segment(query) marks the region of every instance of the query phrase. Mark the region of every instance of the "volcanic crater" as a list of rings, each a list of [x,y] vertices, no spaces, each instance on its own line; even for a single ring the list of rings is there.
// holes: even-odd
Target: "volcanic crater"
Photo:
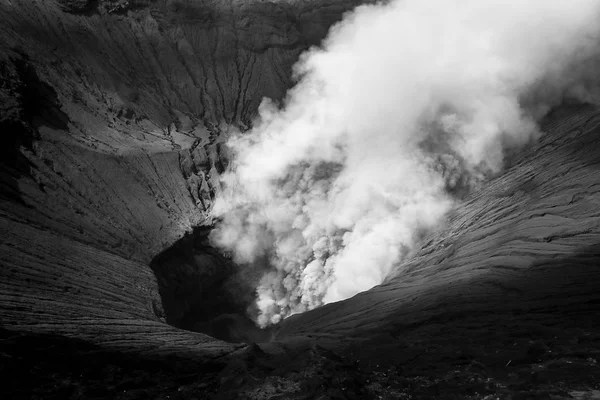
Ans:
[[[255,325],[255,291],[268,264],[248,270],[208,238],[217,221],[210,211],[224,187],[221,178],[232,164],[226,138],[251,129],[263,97],[282,102],[295,81],[293,67],[303,52],[319,44],[333,25],[360,2],[336,0],[295,2],[163,0],[78,0],[32,1],[0,0],[0,365],[2,398],[341,399],[457,398],[484,399],[535,399],[600,398],[600,174],[600,107],[591,100],[558,101],[540,122],[540,138],[512,151],[503,171],[474,186],[463,180],[448,189],[459,200],[439,230],[421,232],[414,254],[395,267],[381,284],[352,297],[292,316],[263,330]]]

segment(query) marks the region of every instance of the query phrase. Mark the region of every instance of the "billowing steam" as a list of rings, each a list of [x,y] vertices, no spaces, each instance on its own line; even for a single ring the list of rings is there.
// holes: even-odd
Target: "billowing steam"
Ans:
[[[600,28],[600,0],[397,0],[385,5],[362,5],[333,28],[321,47],[306,52],[294,68],[298,81],[280,107],[265,99],[253,130],[229,140],[235,156],[212,212],[222,219],[211,237],[214,243],[232,252],[236,261],[265,271],[257,293],[257,322],[264,326],[296,313],[348,297],[381,283],[395,265],[411,254],[423,234],[439,227],[457,195],[503,167],[503,149],[524,145],[537,135],[535,119],[567,93],[578,96],[586,95],[582,85],[590,76],[589,59],[596,55]]]

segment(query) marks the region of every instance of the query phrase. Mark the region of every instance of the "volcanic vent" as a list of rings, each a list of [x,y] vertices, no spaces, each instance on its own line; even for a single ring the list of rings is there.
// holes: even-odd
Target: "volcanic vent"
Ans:
[[[256,270],[252,277],[251,270],[238,265],[211,245],[208,239],[210,228],[201,227],[186,235],[172,246],[154,258],[150,265],[156,276],[166,321],[175,327],[192,331],[205,333],[213,337],[230,342],[264,342],[270,340],[273,328],[259,329],[248,316],[252,311],[254,302],[256,285],[260,276]]]

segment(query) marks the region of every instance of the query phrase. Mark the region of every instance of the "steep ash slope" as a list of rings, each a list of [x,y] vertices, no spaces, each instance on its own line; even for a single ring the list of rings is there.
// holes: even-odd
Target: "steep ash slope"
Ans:
[[[291,83],[291,66],[301,51],[318,40],[350,4],[319,6],[278,4],[214,4],[180,1],[128,2],[129,6],[114,9],[114,2],[102,2],[85,11],[73,2],[5,2],[1,2],[1,45],[3,160],[2,171],[3,325],[95,337],[102,342],[111,342],[110,332],[120,338],[122,327],[128,324],[158,324],[170,332],[159,320],[164,317],[155,278],[146,263],[190,229],[205,223],[212,196],[219,187],[218,176],[228,161],[222,142],[226,134],[225,123],[245,129],[262,97],[281,98]]]
[[[149,262],[194,227],[212,222],[207,212],[229,158],[223,145],[230,124],[246,130],[263,96],[280,99],[292,82],[290,68],[302,50],[322,39],[328,27],[353,5],[348,2],[306,3],[299,4],[173,1],[0,1],[0,81],[2,148],[0,211],[0,322],[2,329],[2,367],[12,381],[5,391],[15,396],[53,393],[62,398],[92,396],[136,398],[166,395],[193,398],[211,392],[224,398],[285,395],[291,398],[353,398],[400,397],[388,385],[429,398],[455,391],[463,396],[499,391],[533,393],[540,384],[563,395],[574,388],[588,388],[598,377],[599,339],[598,315],[600,282],[597,214],[598,108],[564,106],[547,118],[541,143],[514,156],[507,172],[472,194],[450,218],[447,228],[427,239],[421,251],[384,284],[356,297],[287,319],[271,344],[262,347],[228,344],[202,334],[176,329],[168,324],[170,310]],[[61,357],[77,359],[73,366],[61,367]],[[101,384],[110,375],[114,385]],[[53,384],[60,377],[67,388]]]
[[[123,215],[113,216],[117,224],[132,217],[137,225],[126,224],[137,231],[134,239],[126,233],[127,227],[111,232],[110,247],[118,247],[117,239],[145,243],[149,251],[143,250],[146,258],[158,252],[189,227],[201,222],[195,203],[205,210],[210,202],[210,192],[217,186],[216,175],[226,161],[217,137],[222,123],[232,123],[244,129],[263,97],[281,98],[290,84],[291,66],[301,51],[320,38],[310,36],[325,33],[327,26],[341,14],[340,6],[306,7],[307,11],[284,5],[245,6],[186,2],[152,2],[151,6],[130,11],[128,15],[108,13],[101,7],[89,16],[62,13],[54,3],[27,2],[2,2],[3,70],[8,87],[7,97],[18,91],[41,92],[35,80],[41,79],[56,96],[49,95],[44,108],[54,110],[37,116],[29,125],[40,125],[41,147],[34,149],[39,159],[51,160],[36,168],[35,179],[53,191],[69,191],[61,182],[66,169],[93,159],[95,168],[80,164],[83,175],[73,178],[91,186],[115,185],[108,197],[97,203],[108,202],[104,215],[123,209]],[[101,220],[95,222],[95,229],[86,229],[92,235],[111,229]],[[156,234],[161,224],[165,224],[162,241],[139,236]],[[106,174],[127,171],[116,184]],[[54,196],[50,193],[43,198],[76,198],[76,193]],[[138,201],[150,190],[155,201]],[[58,118],[62,125],[50,124],[43,118]],[[63,215],[52,205],[54,221]],[[169,168],[182,169],[174,176],[164,170]],[[170,177],[156,182],[156,173]],[[287,14],[303,16],[290,19]],[[18,111],[19,105],[7,106]],[[39,104],[29,108],[41,109]],[[73,227],[60,229],[73,231]]]

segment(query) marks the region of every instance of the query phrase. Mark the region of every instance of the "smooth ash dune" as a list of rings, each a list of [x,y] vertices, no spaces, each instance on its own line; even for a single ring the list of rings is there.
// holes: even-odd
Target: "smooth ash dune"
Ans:
[[[294,68],[298,83],[289,93],[282,106],[265,99],[253,129],[228,141],[236,157],[222,181],[225,188],[215,203],[214,214],[222,219],[210,238],[215,244],[233,253],[236,261],[258,269],[268,268],[257,290],[255,319],[263,327],[291,315],[352,296],[382,282],[392,269],[413,252],[421,236],[443,225],[445,213],[454,205],[456,189],[468,189],[503,168],[503,149],[525,145],[538,135],[535,120],[566,95],[588,100],[595,94],[583,90],[595,72],[585,67],[598,54],[600,10],[599,0],[486,0],[404,0],[382,5],[361,6],[332,28],[322,46],[306,52]]]

